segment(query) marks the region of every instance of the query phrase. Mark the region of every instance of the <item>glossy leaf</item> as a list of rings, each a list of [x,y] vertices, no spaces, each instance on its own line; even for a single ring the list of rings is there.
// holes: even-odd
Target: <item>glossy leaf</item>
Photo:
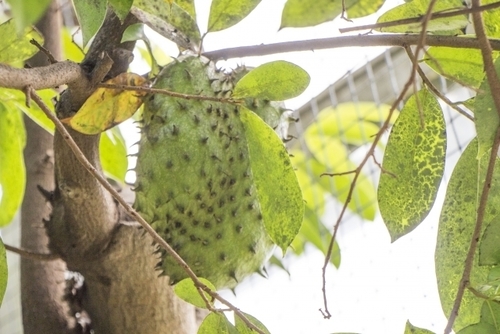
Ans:
[[[30,107],[26,107],[26,97],[24,93],[18,90],[0,88],[0,100],[5,102],[12,106],[16,107],[22,111],[28,116],[36,123],[50,133],[54,133],[54,125],[52,122],[38,106],[36,103],[31,103]],[[53,104],[52,99],[56,97],[57,93],[50,89],[46,89],[37,91],[37,93],[42,99],[47,106],[51,107]]]
[[[250,164],[255,181],[258,197],[262,212],[265,227],[272,240],[280,247],[285,255],[288,247],[299,231],[303,217],[304,207],[301,191],[287,152],[280,139],[273,130],[261,118],[251,111],[242,106],[240,114],[244,129],[249,151]],[[265,156],[260,152],[269,152]]]
[[[0,185],[2,189],[2,194],[0,202],[0,227],[4,226],[10,223],[22,202],[24,194],[26,178],[23,151],[26,140],[26,136],[21,112],[11,105],[0,102]]]
[[[433,332],[426,329],[419,328],[414,326],[408,321],[406,323],[404,334],[433,334]]]
[[[122,183],[125,183],[125,176],[128,169],[128,165],[127,152],[124,139],[118,127],[115,127],[102,134],[100,141],[100,158],[102,167],[106,175]]]
[[[469,247],[470,241],[476,222],[476,214],[480,195],[482,190],[489,157],[485,155],[478,161],[477,156],[477,139],[475,139],[466,148],[455,167],[448,185],[444,203],[441,213],[436,247],[435,262],[439,293],[444,312],[447,316],[451,312],[464,267],[464,263]],[[456,321],[454,329],[459,330],[464,327],[478,322],[480,312],[481,300],[466,289],[462,302],[462,306]],[[485,215],[485,222],[491,221],[497,215],[500,204],[500,165],[497,160]],[[488,274],[490,269],[486,266],[479,266],[479,257],[476,253],[473,264],[470,280],[470,286],[476,288],[488,281]]]
[[[82,32],[83,40],[83,46],[86,46],[90,40],[97,32],[101,26],[103,22],[106,15],[107,5],[107,0],[94,0],[90,1],[86,0],[73,0],[74,7],[79,21]]]
[[[252,334],[256,333],[254,330],[249,328],[239,317],[235,315],[235,324],[236,328],[240,334]],[[270,334],[269,330],[257,319],[251,315],[242,312],[247,319],[264,333],[266,334]]]
[[[12,15],[15,19],[16,29],[18,35],[23,34],[24,31],[39,20],[45,12],[52,0],[8,0],[8,2],[12,11]],[[2,40],[9,36],[2,33]]]
[[[428,56],[425,59],[426,64],[430,66],[436,72],[450,79],[471,87],[472,88],[478,88],[485,77],[482,56],[480,50],[472,49],[460,49],[448,47],[430,47],[427,52]],[[497,58],[499,53],[497,52],[493,52],[492,57]]]
[[[133,14],[138,17],[140,21],[145,23],[160,34],[176,43],[182,48],[188,49],[193,47],[193,45],[198,45],[201,39],[195,16],[193,1],[189,0],[169,3],[162,0],[134,0]]]
[[[198,330],[198,334],[239,334],[238,330],[230,323],[224,314],[218,313],[214,313],[212,312],[204,319]]]
[[[85,102],[76,115],[71,118],[62,121],[69,124],[72,128],[84,134],[98,134],[130,118],[137,110],[143,102],[143,97],[148,93],[133,91],[116,89],[98,88]],[[140,86],[144,84],[146,80],[142,77],[136,74],[130,73],[123,73],[118,76],[105,82],[109,84]]]
[[[208,31],[211,32],[223,30],[236,24],[248,15],[259,4],[261,0],[213,0],[211,5],[208,26]]]
[[[237,82],[233,92],[233,98],[237,99],[251,97],[260,98],[273,101],[282,101],[297,96],[303,92],[309,84],[310,80],[308,73],[298,66],[286,61],[276,61],[264,64],[252,70]]]
[[[2,37],[0,40],[0,63],[11,63],[26,60],[38,52],[38,48],[34,45],[30,43],[30,40],[35,39],[39,44],[43,45],[44,38],[34,27],[26,27],[17,34],[14,20],[10,20],[0,24],[0,34]]]
[[[177,283],[174,287],[174,291],[178,297],[189,303],[201,308],[208,308],[205,302],[201,296],[192,279],[190,278],[186,278]],[[200,281],[213,291],[217,291],[211,282],[203,278],[199,278]],[[207,301],[212,302],[212,297],[203,291],[203,293]]]
[[[487,78],[485,77],[483,82],[475,99],[474,108],[475,123],[479,147],[478,156],[479,157],[486,153],[492,148],[498,126],[499,126],[499,119],[498,112],[496,109],[492,94]],[[496,72],[500,74],[500,58],[495,61]]]
[[[134,1],[135,0],[108,0],[110,5],[113,9],[116,14],[120,19],[122,21],[124,20],[130,11],[131,8]]]
[[[0,239],[0,306],[1,308],[3,299],[6,289],[8,278],[8,270],[6,254],[6,250],[3,243],[1,237]]]
[[[427,12],[430,0],[414,0],[405,3],[394,8],[385,13],[378,19],[377,23],[380,23],[399,20],[407,18],[421,17]],[[429,32],[441,35],[453,35],[462,34],[462,30],[470,23],[466,15],[459,15],[450,17],[431,20],[428,23],[426,30]],[[380,28],[376,30],[384,32],[403,33],[421,33],[421,22],[405,24],[389,27]],[[461,0],[441,0],[436,2],[432,12],[439,12],[463,7]]]
[[[443,175],[446,150],[446,142],[445,121],[438,101],[429,91],[423,89],[410,98],[405,105],[392,129],[385,152],[382,167],[387,173],[381,173],[378,191],[378,201],[381,214],[390,233],[392,241],[394,241],[412,230],[426,217],[432,207]]]

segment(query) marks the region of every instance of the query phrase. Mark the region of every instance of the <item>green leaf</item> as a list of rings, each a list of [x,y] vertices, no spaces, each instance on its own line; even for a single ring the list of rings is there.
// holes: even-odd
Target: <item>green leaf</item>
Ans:
[[[67,123],[74,129],[85,134],[98,134],[128,119],[136,112],[143,102],[143,97],[148,93],[144,92],[106,88],[97,88],[85,102],[75,116],[62,120],[63,123]],[[142,76],[132,73],[123,73],[105,82],[109,84],[136,86],[141,86],[146,81]]]
[[[449,315],[452,309],[461,277],[463,273],[465,259],[467,255],[471,238],[476,224],[476,216],[480,195],[482,190],[489,157],[485,156],[478,161],[477,157],[477,138],[466,147],[454,170],[449,182],[443,207],[441,212],[435,256],[436,273],[441,301],[445,314]],[[454,326],[455,331],[467,326],[478,322],[480,306],[482,301],[466,289],[462,302],[462,306]],[[500,204],[500,165],[497,159],[485,214],[485,222],[491,221],[497,215]],[[479,257],[475,255],[470,280],[470,286],[476,288],[488,281],[488,275],[490,268],[486,266],[479,266]]]
[[[387,173],[381,174],[378,192],[378,201],[382,217],[389,230],[392,241],[394,241],[412,230],[426,217],[432,207],[443,175],[446,150],[446,125],[438,100],[426,89],[422,89],[408,100],[405,105],[392,129],[385,152],[382,167]]]
[[[22,34],[25,29],[38,22],[50,4],[52,0],[7,0],[10,6],[12,11],[12,15],[16,21],[16,28],[17,34]],[[4,39],[10,35],[2,34],[2,39]]]
[[[102,167],[106,175],[122,183],[125,183],[125,177],[128,167],[127,151],[126,149],[125,142],[118,127],[109,130],[102,134],[100,141],[100,158]]]
[[[405,328],[404,334],[433,334],[433,332],[426,329],[419,328],[414,326],[407,320]]]
[[[208,308],[191,278],[186,278],[177,283],[174,287],[174,291],[178,297],[189,303],[201,308]],[[200,281],[213,291],[217,291],[211,282],[203,278],[199,278]],[[212,297],[203,291],[205,298],[210,302],[212,301]]]
[[[396,7],[390,10],[379,17],[377,23],[389,22],[409,18],[420,17],[427,12],[430,0],[412,0]],[[469,23],[467,15],[461,15],[452,17],[436,19],[429,21],[426,30],[439,35],[453,35],[462,34],[462,31]],[[421,33],[421,21],[416,23],[404,24],[390,27],[378,28],[377,30],[382,32],[405,33]],[[461,0],[441,0],[436,2],[433,8],[434,13],[463,7]]]
[[[0,307],[1,307],[3,299],[6,289],[8,278],[8,268],[7,264],[6,251],[3,243],[1,237],[0,240]]]
[[[81,62],[84,58],[85,54],[78,44],[73,40],[72,34],[66,26],[62,30],[62,34],[63,54],[64,54],[63,58],[71,60],[75,62]]]
[[[304,208],[301,191],[287,152],[280,139],[273,130],[261,118],[251,111],[242,106],[240,114],[246,136],[249,153],[250,164],[255,181],[258,197],[261,207],[265,227],[271,238],[282,250],[284,255],[287,248],[298,233],[303,218]],[[260,152],[268,152],[265,156]]]
[[[250,329],[236,314],[235,316],[235,325],[240,334],[250,334],[257,333],[252,329]],[[257,319],[251,315],[242,312],[247,319],[264,333],[266,334],[270,334],[269,330]]]
[[[489,10],[482,12],[482,14],[486,33],[489,38],[500,38],[500,9],[495,9]],[[489,4],[497,2],[497,0],[484,0],[480,2],[483,5]]]
[[[224,314],[216,313],[212,312],[204,319],[198,330],[198,334],[239,334],[238,330],[230,323]]]
[[[12,63],[25,60],[29,58],[38,52],[38,48],[34,45],[30,43],[30,40],[35,39],[39,44],[43,45],[44,38],[34,27],[25,27],[18,35],[15,30],[16,28],[13,19],[0,24],[0,35],[3,36],[0,40],[0,63]]]
[[[131,8],[134,1],[135,0],[109,0],[109,3],[112,8],[121,21],[123,21],[126,17],[130,11]]]
[[[487,78],[485,77],[483,82],[475,99],[474,108],[475,123],[479,146],[478,157],[480,157],[492,148],[498,126],[499,126],[499,117],[495,105],[490,87]],[[495,68],[498,74],[500,72],[500,59],[495,60]]]
[[[250,13],[259,4],[261,0],[213,0],[211,6],[208,25],[208,32],[220,31],[230,27],[238,23]]]
[[[458,332],[457,334],[474,334],[478,333],[485,334],[498,334],[500,331],[500,303],[488,300],[485,300],[482,305],[481,310],[481,315],[480,322],[466,327]]]
[[[14,107],[14,106],[21,110],[35,122],[40,126],[50,133],[54,133],[54,124],[45,114],[39,107],[36,103],[31,103],[30,107],[26,107],[26,97],[24,93],[18,90],[0,88],[0,100]],[[37,93],[42,99],[47,106],[52,107],[52,100],[57,94],[56,92],[50,89],[46,89],[37,91]]]
[[[4,226],[11,222],[18,209],[22,202],[25,188],[25,183],[26,179],[23,152],[26,140],[26,137],[22,115],[19,110],[11,105],[8,105],[0,101],[0,185],[2,189],[2,194],[0,204],[0,227]]]
[[[103,22],[106,15],[107,5],[107,0],[94,0],[90,1],[86,0],[73,0],[74,6],[82,32],[83,38],[83,46],[86,46],[90,40],[97,32],[101,26]]]
[[[237,99],[249,97],[253,97],[265,99],[273,101],[280,101],[292,98],[300,94],[306,89],[309,84],[310,80],[308,73],[298,66],[294,64],[284,61],[276,61],[264,64],[252,70],[237,82],[233,92],[233,98]]]
[[[491,222],[486,222],[482,223],[487,226],[483,234],[479,247],[479,265],[496,265],[500,264],[500,216],[496,216]]]
[[[378,11],[383,4],[384,4],[385,0],[360,0],[354,1],[345,1],[346,3],[348,18],[350,19],[362,17],[373,14]]]
[[[424,59],[427,65],[429,65],[435,72],[457,82],[478,89],[485,76],[484,71],[484,66],[482,58],[481,51],[476,49],[460,49],[448,47],[430,47],[427,52],[428,57]],[[495,60],[498,56],[499,52],[493,52],[492,56]]]
[[[493,325],[485,323],[478,323],[466,327],[459,331],[457,334],[479,334],[477,333],[486,334],[498,334],[497,330]]]
[[[198,45],[201,39],[200,34],[195,15],[193,1],[191,0],[180,1],[178,5],[176,2],[170,4],[164,0],[134,0],[134,15],[138,17],[140,21],[145,23],[160,34],[167,38],[172,40],[183,48],[190,48],[193,44]]]

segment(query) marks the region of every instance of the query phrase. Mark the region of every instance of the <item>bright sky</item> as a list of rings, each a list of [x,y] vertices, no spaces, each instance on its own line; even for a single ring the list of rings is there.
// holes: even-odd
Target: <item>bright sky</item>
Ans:
[[[318,310],[323,307],[321,288],[321,270],[324,258],[322,253],[310,247],[304,256],[286,258],[291,275],[274,267],[270,270],[268,279],[255,275],[243,282],[236,290],[236,297],[229,291],[223,292],[224,296],[245,312],[252,314],[264,323],[272,333],[300,334],[346,332],[369,334],[402,334],[407,318],[415,325],[441,332],[446,322],[438,299],[433,260],[437,225],[441,203],[445,192],[440,191],[436,207],[424,222],[412,233],[391,244],[389,235],[380,217],[372,223],[351,220],[340,228],[338,240],[342,250],[342,264],[339,270],[329,268],[327,277],[328,301],[332,318],[326,321]],[[286,29],[278,32],[281,13],[285,0],[264,0],[247,18],[231,29],[210,34],[205,38],[204,51],[248,45],[294,40],[339,36],[338,28],[354,24],[338,19],[312,28]],[[222,67],[233,68],[237,65],[257,66],[262,63],[279,59],[287,60],[299,65],[309,72],[312,78],[310,86],[301,96],[286,102],[288,107],[297,108],[306,103],[351,69],[362,65],[385,49],[381,48],[356,48],[315,51],[238,59],[217,63]],[[198,0],[196,4],[200,27],[205,27],[208,21],[209,1]],[[322,221],[330,228],[338,213],[338,205],[331,201]],[[358,24],[373,23],[377,19],[373,16],[353,23]],[[173,50],[167,44],[163,44],[166,50]],[[397,1],[390,1],[394,6]]]

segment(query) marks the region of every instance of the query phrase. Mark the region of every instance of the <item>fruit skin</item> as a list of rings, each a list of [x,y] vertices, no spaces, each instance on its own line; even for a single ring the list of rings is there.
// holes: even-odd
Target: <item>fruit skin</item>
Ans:
[[[265,230],[248,157],[248,151],[243,126],[239,118],[239,109],[232,104],[209,101],[179,99],[157,94],[151,95],[145,103],[143,118],[143,125],[137,164],[136,199],[134,206],[151,225],[181,256],[199,277],[203,277],[211,281],[217,289],[233,287],[246,276],[259,270],[270,255],[274,246]],[[231,88],[226,75],[217,71],[212,63],[202,58],[189,56],[168,65],[162,70],[154,87],[183,93],[210,96],[222,96],[228,92],[220,87]],[[174,284],[187,276],[185,272],[164,250],[160,250],[161,259],[157,266]]]

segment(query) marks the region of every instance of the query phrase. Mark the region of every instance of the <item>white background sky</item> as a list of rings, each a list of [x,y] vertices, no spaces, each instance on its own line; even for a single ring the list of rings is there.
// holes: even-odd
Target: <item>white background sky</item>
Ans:
[[[260,320],[275,334],[287,333],[292,334],[348,332],[368,334],[402,334],[407,318],[415,325],[441,332],[446,322],[438,299],[433,260],[437,226],[440,208],[445,193],[441,191],[436,202],[436,207],[425,221],[412,233],[391,244],[389,235],[380,217],[373,222],[351,221],[340,228],[338,239],[342,250],[342,264],[339,270],[330,267],[327,278],[328,300],[332,318],[325,321],[318,309],[323,307],[321,289],[321,270],[324,258],[322,253],[310,247],[304,256],[286,258],[291,275],[272,267],[267,280],[255,274],[236,289],[236,297],[230,291],[222,292],[224,296],[245,312],[252,314]],[[251,14],[236,26],[224,31],[207,34],[204,43],[204,51],[247,45],[337,36],[338,28],[358,24],[374,23],[377,17],[373,16],[351,23],[337,19],[314,27],[295,29],[287,28],[279,31],[281,12],[286,0],[263,0]],[[301,96],[286,102],[288,107],[297,108],[306,103],[351,69],[363,65],[368,60],[381,53],[385,48],[354,48],[291,53],[231,60],[227,62],[218,62],[219,67],[233,68],[237,65],[257,66],[265,62],[280,59],[291,61],[305,69],[311,75],[311,85]],[[198,0],[196,5],[200,29],[207,26],[210,1]],[[323,220],[327,227],[331,228],[339,208],[331,201]],[[399,2],[388,0],[381,13]],[[173,50],[166,44],[162,44],[165,50]]]

